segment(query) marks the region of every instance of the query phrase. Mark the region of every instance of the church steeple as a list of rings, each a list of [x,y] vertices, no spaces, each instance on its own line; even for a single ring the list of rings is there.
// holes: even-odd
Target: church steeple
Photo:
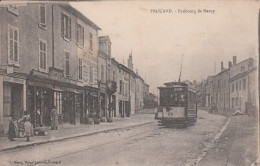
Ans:
[[[133,66],[132,57],[132,49],[130,55],[129,53],[128,64],[128,68],[132,70],[133,70]]]

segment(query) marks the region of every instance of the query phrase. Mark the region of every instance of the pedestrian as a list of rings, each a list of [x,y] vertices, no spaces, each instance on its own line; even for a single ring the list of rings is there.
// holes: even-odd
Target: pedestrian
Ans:
[[[14,112],[13,113],[12,111],[11,116],[9,119],[10,122],[9,123],[8,137],[10,141],[16,141],[12,138],[14,138],[16,134],[15,131],[15,125],[14,121],[15,123]]]
[[[25,141],[29,142],[30,140],[30,136],[34,135],[33,134],[33,128],[30,121],[30,114],[26,111],[24,111],[23,121],[24,121],[25,136],[27,137],[27,140]]]
[[[58,117],[56,107],[55,105],[54,107],[51,111],[51,129],[54,130],[54,129],[57,130],[58,124]]]

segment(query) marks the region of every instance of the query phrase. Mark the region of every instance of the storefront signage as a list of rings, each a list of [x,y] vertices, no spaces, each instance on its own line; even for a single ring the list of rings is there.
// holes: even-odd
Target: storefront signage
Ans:
[[[4,81],[16,83],[24,84],[25,82],[25,80],[23,79],[13,77],[5,76],[4,77]]]

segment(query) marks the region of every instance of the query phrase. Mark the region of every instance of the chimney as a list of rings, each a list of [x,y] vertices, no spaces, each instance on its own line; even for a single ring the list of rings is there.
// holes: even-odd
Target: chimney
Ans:
[[[229,68],[233,67],[232,66],[232,62],[229,61]]]
[[[236,65],[236,60],[237,60],[235,55],[234,57],[233,55],[233,65]]]
[[[221,72],[224,70],[223,61],[221,61]]]

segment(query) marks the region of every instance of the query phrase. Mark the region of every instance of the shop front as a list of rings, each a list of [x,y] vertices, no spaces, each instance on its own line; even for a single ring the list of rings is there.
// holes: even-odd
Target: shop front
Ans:
[[[88,118],[94,118],[98,113],[100,116],[99,101],[99,92],[98,88],[90,87],[85,87],[85,109],[83,115],[83,116],[85,119]]]
[[[48,73],[42,73],[38,71],[33,70],[28,78],[27,82],[28,86],[27,91],[27,108],[30,113],[34,127],[50,126],[51,122],[50,113],[55,106],[57,111],[59,124],[67,123],[72,124],[79,124],[81,115],[83,111],[83,97],[84,91],[82,87],[76,86],[76,81],[65,79],[61,71],[57,69],[53,69]]]
[[[3,91],[0,93],[2,93],[3,101],[3,131],[1,135],[5,134],[6,135],[8,131],[9,120],[8,119],[12,116],[17,120],[22,117],[26,105],[25,101],[26,83],[26,75],[15,73],[10,73],[12,74],[7,74],[3,75],[3,80],[2,85]]]

